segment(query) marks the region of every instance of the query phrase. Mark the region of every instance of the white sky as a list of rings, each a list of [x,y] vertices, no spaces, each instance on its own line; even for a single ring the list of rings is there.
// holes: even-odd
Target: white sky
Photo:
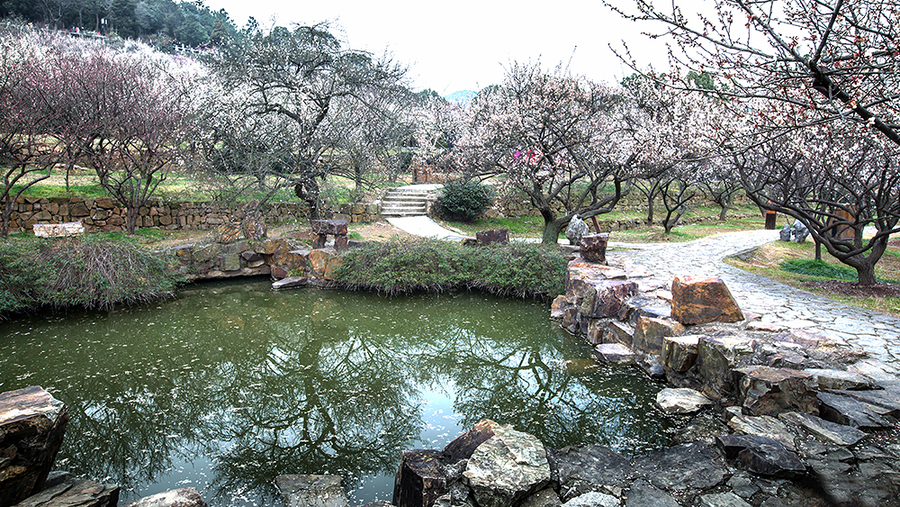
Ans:
[[[499,84],[510,61],[532,62],[540,60],[545,69],[570,62],[570,70],[598,81],[615,82],[632,72],[614,56],[608,44],[620,49],[624,38],[637,59],[661,70],[667,67],[664,46],[640,34],[649,26],[633,24],[608,11],[595,0],[552,0],[521,2],[486,0],[461,0],[451,3],[423,2],[419,0],[321,0],[310,2],[296,2],[281,0],[205,0],[212,10],[224,8],[240,28],[251,15],[263,26],[332,22],[332,32],[345,40],[350,48],[364,50],[379,56],[387,51],[399,62],[409,65],[411,84],[414,89],[432,88],[444,95],[461,90],[477,90],[492,84]]]

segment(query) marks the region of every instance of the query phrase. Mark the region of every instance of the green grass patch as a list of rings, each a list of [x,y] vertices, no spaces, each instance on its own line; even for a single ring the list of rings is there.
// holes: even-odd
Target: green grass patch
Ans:
[[[346,288],[358,290],[371,290],[391,295],[420,292],[439,292],[461,289],[476,289],[499,295],[549,297],[563,292],[567,261],[558,250],[537,244],[515,244],[487,247],[470,247],[454,243],[419,238],[413,239],[396,239],[381,243],[373,243],[347,253],[343,264],[336,274],[336,280]]]
[[[780,268],[786,271],[819,278],[843,280],[856,280],[857,276],[856,271],[846,266],[838,265],[812,259],[791,259],[781,262]]]

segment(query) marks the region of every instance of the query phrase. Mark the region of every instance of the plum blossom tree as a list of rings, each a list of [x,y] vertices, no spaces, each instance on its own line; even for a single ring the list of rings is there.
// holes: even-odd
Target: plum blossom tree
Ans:
[[[435,91],[429,93],[421,93],[415,102],[411,111],[410,118],[413,128],[413,149],[414,157],[412,161],[413,181],[419,181],[428,177],[420,172],[427,172],[429,168],[452,169],[453,163],[452,149],[456,142],[462,137],[465,126],[465,113],[463,108],[457,104],[450,103],[441,97]]]
[[[470,105],[470,122],[466,133],[455,148],[457,163],[471,173],[502,176],[504,184],[526,194],[544,218],[543,243],[556,244],[560,232],[575,215],[586,218],[609,212],[622,196],[628,167],[635,159],[625,125],[621,120],[622,97],[618,91],[583,78],[571,77],[558,68],[553,72],[545,72],[539,64],[512,63],[502,85],[482,92]]]
[[[2,208],[2,222],[0,226],[0,236],[8,235],[11,214],[19,197],[30,187],[49,177],[54,166],[61,158],[62,150],[58,139],[47,136],[57,114],[44,97],[44,92],[49,85],[41,49],[44,36],[32,30],[13,30],[0,37],[0,169],[3,179],[0,189],[0,204]]]
[[[889,235],[897,232],[895,194],[898,168],[891,162],[900,143],[900,71],[900,24],[896,23],[900,8],[895,0],[835,0],[823,3],[804,0],[713,0],[707,13],[689,14],[676,5],[650,0],[635,0],[633,10],[606,4],[629,19],[662,23],[666,28],[653,36],[670,36],[673,43],[670,54],[675,67],[700,71],[716,82],[715,93],[731,112],[717,132],[730,161],[738,163],[746,193],[760,206],[782,212],[807,224],[813,237],[838,259],[857,269],[860,284],[875,284],[874,265],[880,257]],[[850,239],[834,235],[840,227],[848,227],[856,237]],[[877,232],[871,239],[863,239],[862,230],[873,225]],[[709,87],[683,81],[682,87],[707,91]],[[746,150],[757,152],[747,159],[735,154]],[[826,157],[825,147],[841,151]],[[752,160],[763,160],[761,164],[744,165]]]
[[[51,134],[60,139],[74,152],[84,156],[94,168],[102,187],[126,209],[125,227],[130,235],[136,231],[139,210],[150,198],[175,167],[182,165],[186,141],[191,138],[192,102],[190,95],[195,74],[190,63],[154,53],[147,48],[143,51],[116,51],[101,43],[90,41],[70,41],[48,47],[46,72],[53,87],[47,90],[47,97],[53,97],[58,104],[57,119]]]
[[[274,118],[291,124],[291,128],[283,132],[281,142],[288,143],[290,157],[283,159],[285,163],[268,165],[271,175],[280,179],[284,185],[292,185],[297,196],[310,204],[311,216],[318,216],[319,184],[332,168],[325,157],[334,147],[334,139],[325,134],[327,122],[339,100],[366,102],[370,92],[398,87],[405,71],[387,58],[377,59],[364,52],[345,49],[340,40],[330,33],[325,25],[299,26],[291,30],[279,26],[267,32],[252,26],[241,40],[225,48],[210,62],[225,92],[243,98],[243,114]]]
[[[870,128],[858,130],[858,134],[871,135],[875,132],[900,146],[899,122],[900,100],[896,93],[900,79],[900,25],[896,22],[900,7],[894,0],[835,0],[828,2],[814,2],[807,0],[714,0],[705,13],[687,14],[676,4],[646,0],[635,0],[633,10],[607,4],[628,19],[661,23],[665,30],[653,36],[670,36],[674,44],[670,53],[677,70],[682,67],[697,71],[717,84],[716,94],[739,99],[731,102],[739,114],[748,113],[757,133],[777,135],[785,130],[822,124],[852,122],[866,125]],[[690,88],[708,91],[708,87],[686,79],[683,84]]]
[[[717,108],[716,99],[704,95],[681,90],[662,81],[662,77],[634,75],[624,81],[624,95],[630,106],[626,118],[637,158],[634,164],[634,176],[633,185],[646,199],[648,211],[647,224],[653,224],[654,202],[659,198],[667,211],[662,223],[666,233],[670,232],[688,210],[688,204],[698,195],[699,169],[707,164],[714,151],[713,135],[710,126],[710,116]]]
[[[857,270],[859,284],[871,285],[876,283],[874,268],[886,249],[890,235],[900,232],[900,169],[897,162],[898,149],[886,139],[867,136],[854,131],[866,126],[846,125],[846,129],[837,130],[828,126],[800,131],[771,141],[754,149],[752,159],[741,158],[737,167],[748,194],[758,205],[795,217],[806,225],[817,244],[825,247],[829,254]],[[864,236],[864,228],[870,226],[874,234]]]

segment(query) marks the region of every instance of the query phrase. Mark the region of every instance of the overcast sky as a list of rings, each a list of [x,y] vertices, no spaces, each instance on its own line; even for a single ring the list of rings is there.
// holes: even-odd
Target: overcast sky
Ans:
[[[614,55],[607,45],[621,46],[621,40],[626,40],[638,59],[660,69],[666,67],[665,48],[641,35],[641,31],[650,28],[625,21],[607,10],[595,0],[545,0],[541,2],[517,2],[486,0],[460,0],[440,7],[438,3],[407,0],[322,0],[315,2],[294,2],[282,0],[206,0],[206,5],[215,10],[224,8],[240,28],[251,15],[263,26],[332,22],[332,32],[344,39],[351,48],[365,50],[381,56],[386,50],[398,61],[409,65],[411,84],[416,89],[432,88],[444,95],[461,90],[476,90],[502,81],[504,69],[512,61],[526,62],[540,60],[544,67],[552,67],[561,62],[576,74],[582,74],[599,81],[614,82],[631,73]]]

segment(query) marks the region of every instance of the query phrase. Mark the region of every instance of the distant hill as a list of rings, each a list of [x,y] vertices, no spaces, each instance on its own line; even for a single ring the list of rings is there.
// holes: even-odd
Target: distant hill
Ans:
[[[464,106],[468,104],[477,94],[477,92],[469,90],[462,90],[451,93],[443,97],[448,102]]]

